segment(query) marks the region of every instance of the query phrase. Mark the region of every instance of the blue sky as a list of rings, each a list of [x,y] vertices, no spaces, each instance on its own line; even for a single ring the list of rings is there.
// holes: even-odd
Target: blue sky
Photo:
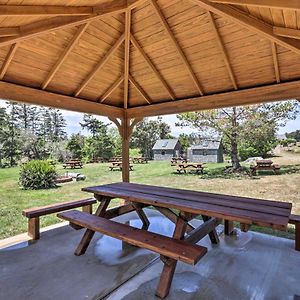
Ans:
[[[82,113],[78,113],[69,111],[62,110],[63,114],[66,119],[67,123],[67,130],[68,134],[76,133],[80,131],[84,134],[86,132],[83,132],[79,123],[82,121],[83,115]],[[172,130],[172,135],[177,136],[181,133],[189,133],[193,132],[193,130],[188,128],[181,129],[180,127],[176,127],[175,124],[177,120],[176,115],[170,115],[166,116],[163,116],[163,121],[164,121],[170,125]],[[285,127],[280,128],[278,134],[283,134],[286,132],[290,132],[300,128],[300,112],[299,112],[296,120],[290,121],[287,123]],[[112,123],[105,117],[96,117],[98,118],[102,121],[106,123]],[[0,106],[5,106],[5,101],[1,100],[0,101]],[[149,118],[152,119],[157,119],[155,118]]]

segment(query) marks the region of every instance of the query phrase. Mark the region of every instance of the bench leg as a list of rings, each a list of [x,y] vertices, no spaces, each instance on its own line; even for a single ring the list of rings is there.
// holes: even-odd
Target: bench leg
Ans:
[[[76,249],[74,254],[78,256],[79,256],[85,253],[93,237],[95,232],[91,230],[87,229],[84,234],[77,248]],[[95,214],[97,216],[102,217],[105,215],[106,211],[107,208],[111,200],[110,198],[106,198],[102,200]]]
[[[37,218],[30,218],[28,221],[28,235],[34,240],[38,240],[40,237],[40,224],[39,217],[35,217]]]
[[[142,222],[143,225],[142,228],[143,229],[147,230],[149,228],[150,222],[143,210],[138,204],[132,203],[132,204],[134,207],[139,217]]]
[[[224,231],[225,235],[231,235],[233,233],[234,227],[233,221],[225,220],[224,221]]]
[[[177,263],[177,261],[173,259],[169,259],[167,258],[162,261],[164,261],[164,265],[163,270],[161,274],[159,283],[156,291],[156,295],[161,298],[165,298],[169,293],[172,281],[175,271]],[[173,237],[177,239],[183,239],[186,231],[186,227],[187,225],[185,221],[181,218],[179,217],[177,220],[176,226],[174,232]]]
[[[300,251],[300,223],[296,223],[295,226],[295,249],[296,251]]]
[[[212,244],[218,244],[219,242],[219,238],[215,228],[209,233],[209,237],[210,239]],[[204,215],[202,215],[202,218],[204,222],[206,222],[210,219],[212,218]]]

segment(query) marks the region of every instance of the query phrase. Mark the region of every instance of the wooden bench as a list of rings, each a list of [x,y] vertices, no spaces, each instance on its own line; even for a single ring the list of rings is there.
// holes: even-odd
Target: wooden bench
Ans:
[[[183,163],[185,164],[178,164],[177,171],[179,174],[184,173],[188,172],[187,171],[191,172],[195,172],[197,174],[201,173],[202,175],[203,173],[203,168],[204,170],[203,164]]]
[[[117,170],[121,171],[122,169],[122,162],[112,162],[112,164],[113,165],[109,166],[109,169],[110,171]],[[129,165],[129,170],[132,171],[133,171],[133,166],[131,165]]]
[[[257,161],[255,166],[250,166],[251,172],[252,175],[256,175],[257,171],[263,170],[266,171],[273,171],[275,175],[279,174],[280,168],[281,167],[277,164],[275,164],[270,160],[259,160],[261,161]]]
[[[79,160],[72,160],[65,162],[63,165],[63,167],[64,169],[69,168],[74,169],[78,167],[81,168],[83,167],[83,163]]]
[[[34,240],[40,239],[40,224],[39,217],[42,216],[67,210],[76,208],[81,207],[84,212],[92,213],[92,205],[98,202],[93,198],[84,199],[80,200],[53,204],[45,206],[26,209],[22,211],[23,216],[28,217],[28,235]]]
[[[92,215],[79,211],[74,210],[57,214],[58,217],[71,222],[72,223],[86,228],[90,230],[104,234],[123,241],[130,244],[153,251],[168,258],[181,261],[194,266],[207,252],[207,248],[181,240],[175,240],[175,239],[141,229],[135,228],[128,225],[109,220],[105,218]]]

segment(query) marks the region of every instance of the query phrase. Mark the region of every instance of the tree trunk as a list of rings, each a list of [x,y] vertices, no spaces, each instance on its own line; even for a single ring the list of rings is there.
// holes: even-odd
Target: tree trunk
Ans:
[[[231,158],[232,162],[233,170],[237,170],[241,168],[240,161],[238,155],[238,131],[237,112],[235,106],[233,109],[232,126],[232,130],[230,142],[231,142]]]

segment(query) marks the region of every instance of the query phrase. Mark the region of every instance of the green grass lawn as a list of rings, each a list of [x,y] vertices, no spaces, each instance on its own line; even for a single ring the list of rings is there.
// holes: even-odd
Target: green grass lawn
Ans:
[[[300,194],[299,190],[300,172],[292,172],[291,174],[275,175],[264,175],[258,179],[253,179],[245,177],[239,178],[227,178],[222,175],[226,164],[207,164],[206,175],[202,176],[191,174],[185,174],[181,175],[174,173],[175,169],[171,167],[169,162],[156,162],[152,161],[148,164],[142,165],[134,165],[134,171],[131,172],[131,182],[173,187],[228,194],[293,202],[295,211],[300,213]],[[56,188],[47,190],[24,190],[19,187],[18,182],[19,168],[0,169],[0,239],[28,231],[27,230],[27,219],[21,215],[22,209],[59,202],[80,199],[93,196],[80,190],[83,187],[121,181],[121,171],[108,171],[109,164],[86,164],[84,168],[77,171],[87,176],[86,181],[75,182],[64,184]],[[41,217],[41,227],[59,222],[55,214],[49,216]],[[60,174],[64,174],[65,170],[60,166],[56,168]],[[117,205],[118,200],[114,200],[111,205]]]

